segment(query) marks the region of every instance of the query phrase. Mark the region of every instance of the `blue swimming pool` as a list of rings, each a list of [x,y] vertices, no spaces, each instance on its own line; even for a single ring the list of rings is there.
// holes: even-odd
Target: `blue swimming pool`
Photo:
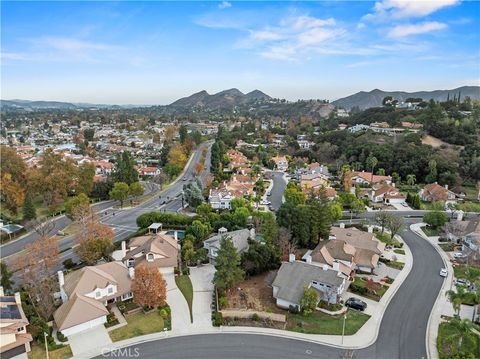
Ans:
[[[177,233],[177,237],[180,241],[181,240],[185,238],[185,231],[183,230],[178,230],[176,231]],[[172,235],[173,237],[175,232],[174,230],[171,230],[166,232],[167,235]]]
[[[5,225],[1,227],[0,226],[0,230],[5,232],[8,234],[16,233],[17,232],[23,229],[24,227],[19,225],[13,224],[7,224],[9,225]]]

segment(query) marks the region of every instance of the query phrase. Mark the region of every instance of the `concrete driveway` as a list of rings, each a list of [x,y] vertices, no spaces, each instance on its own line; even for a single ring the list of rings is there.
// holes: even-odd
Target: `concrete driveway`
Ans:
[[[214,266],[210,264],[201,266],[190,268],[190,277],[192,282],[194,294],[193,299],[193,320],[195,329],[202,328],[208,329],[212,327],[211,316],[211,307],[213,291],[214,287],[212,282],[215,271]]]
[[[81,357],[82,354],[97,348],[107,347],[112,342],[104,325],[101,325],[96,327],[74,335],[69,336],[68,339],[72,352],[75,357]]]
[[[178,333],[182,333],[187,332],[191,329],[192,325],[190,319],[189,309],[186,300],[181,292],[176,285],[175,278],[172,267],[172,270],[168,270],[164,269],[161,270],[163,276],[167,284],[167,302],[171,308],[172,328],[172,332]]]

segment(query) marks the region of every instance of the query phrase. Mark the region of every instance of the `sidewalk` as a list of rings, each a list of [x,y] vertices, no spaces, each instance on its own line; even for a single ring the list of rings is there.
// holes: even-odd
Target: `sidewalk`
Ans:
[[[437,340],[439,324],[442,322],[441,315],[452,315],[453,311],[452,304],[448,301],[446,293],[449,290],[453,288],[453,268],[447,255],[438,245],[436,237],[428,238],[421,228],[427,224],[423,223],[411,224],[410,229],[421,237],[428,241],[435,248],[442,258],[444,265],[448,272],[447,276],[444,281],[440,292],[430,314],[429,320],[427,326],[426,344],[428,357],[430,359],[438,359],[439,357],[436,340]]]
[[[377,338],[382,318],[387,307],[394,295],[410,272],[413,262],[413,257],[409,248],[405,243],[404,247],[406,263],[404,268],[398,274],[396,278],[379,302],[374,302],[361,297],[362,300],[368,301],[369,305],[366,312],[372,316],[355,335],[344,336],[343,345],[341,335],[329,335],[307,334],[276,329],[247,327],[213,327],[205,322],[199,323],[195,323],[196,316],[194,314],[194,325],[190,326],[189,330],[176,330],[172,327],[171,331],[146,335],[129,339],[99,348],[95,351],[90,352],[88,357],[92,357],[110,351],[142,343],[173,337],[192,335],[212,334],[219,333],[237,333],[263,335],[269,335],[307,341],[314,343],[346,349],[359,349],[367,347],[374,343]],[[194,303],[195,308],[195,299],[199,293],[195,290]],[[355,296],[354,294],[348,293],[349,296]]]

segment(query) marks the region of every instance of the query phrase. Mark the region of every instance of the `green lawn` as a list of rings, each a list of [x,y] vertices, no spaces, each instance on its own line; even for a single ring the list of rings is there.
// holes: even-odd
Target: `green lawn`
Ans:
[[[129,325],[113,330],[109,334],[113,342],[119,341],[130,338],[134,337],[163,331],[164,327],[164,321],[163,319],[157,310],[155,310],[146,314],[142,312],[126,316],[126,319]]]
[[[440,359],[454,358],[476,358],[480,357],[480,337],[471,331],[466,333],[461,336],[457,328],[449,322],[444,322],[440,324],[437,340],[437,347]]]
[[[293,314],[289,313],[287,316],[287,330],[304,333],[311,334],[342,335],[343,315],[332,316],[318,311],[316,311],[309,316],[304,316],[301,314]],[[345,325],[345,335],[353,335],[361,328],[370,317],[370,316],[361,312],[349,309],[347,313],[347,317]]]
[[[356,293],[376,301],[379,301],[383,295],[384,295],[388,288],[388,286],[383,285],[379,283],[375,283],[375,286],[374,293],[370,292],[368,292],[366,288],[367,284],[367,280],[364,280],[366,279],[360,277],[356,277],[353,282],[350,286],[349,291],[353,292],[351,293]],[[363,288],[360,290],[355,290],[354,287],[358,287]]]
[[[435,236],[439,236],[440,234],[440,230],[441,229],[428,226],[426,226],[422,228],[422,229],[425,234],[430,237]]]
[[[457,204],[456,207],[459,210],[461,210],[465,212],[480,212],[480,203],[471,202],[467,202],[465,203]]]
[[[191,321],[193,324],[192,302],[193,304],[193,289],[191,281],[188,275],[183,275],[179,276],[177,276],[174,278],[178,288],[179,288],[186,300],[189,308]]]
[[[401,248],[403,244],[396,239],[394,238],[392,241],[390,233],[386,233],[385,231],[382,235],[381,231],[374,231],[375,237],[382,242],[389,245],[393,245],[396,248]]]
[[[460,278],[465,279],[469,281],[474,282],[478,285],[480,285],[480,268],[471,266],[463,265],[459,265],[454,267],[454,275],[456,278]]]
[[[453,242],[448,242],[444,243],[440,243],[439,245],[442,250],[446,252],[450,252],[455,250],[455,245],[457,245]]]
[[[425,210],[429,210],[433,211],[438,210],[443,211],[444,209],[444,203],[442,202],[422,202],[421,205],[421,209]]]
[[[402,249],[394,249],[394,253],[405,255],[405,251]]]
[[[61,348],[51,351],[49,351],[49,359],[64,359],[71,358],[73,355],[69,345],[66,345]],[[40,345],[36,343],[31,345],[31,350],[28,354],[28,359],[45,359],[46,357],[45,349],[44,345]]]

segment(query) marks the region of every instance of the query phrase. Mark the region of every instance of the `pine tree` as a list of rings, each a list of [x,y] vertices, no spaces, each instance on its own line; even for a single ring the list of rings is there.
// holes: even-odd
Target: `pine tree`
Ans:
[[[220,241],[220,249],[218,250],[218,254],[216,258],[216,270],[213,281],[216,286],[219,290],[225,290],[233,287],[237,283],[241,281],[244,277],[245,273],[240,267],[241,258],[233,244],[232,240],[227,236],[223,236]]]
[[[27,192],[24,202],[23,207],[23,219],[26,220],[31,220],[36,218],[36,211],[31,194],[29,193],[31,192]]]

